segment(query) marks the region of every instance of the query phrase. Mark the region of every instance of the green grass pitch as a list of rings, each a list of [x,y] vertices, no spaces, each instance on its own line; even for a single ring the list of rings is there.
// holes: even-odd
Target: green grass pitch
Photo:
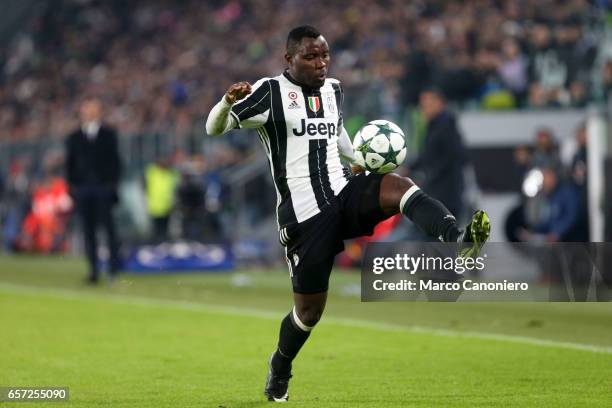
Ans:
[[[279,322],[291,307],[289,279],[284,271],[231,274],[187,274],[159,276],[123,276],[114,287],[87,288],[80,284],[85,266],[77,260],[54,258],[1,257],[0,262],[0,386],[69,386],[69,403],[0,403],[0,407],[55,406],[94,407],[269,407],[262,394],[268,358],[275,345]],[[333,275],[327,312],[295,363],[288,405],[298,407],[598,407],[612,406],[612,304],[483,303],[440,304],[426,303],[361,303],[355,293],[360,277],[336,271]]]

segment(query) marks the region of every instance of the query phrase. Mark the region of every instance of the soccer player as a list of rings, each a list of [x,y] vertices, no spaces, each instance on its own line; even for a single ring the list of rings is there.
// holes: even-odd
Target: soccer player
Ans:
[[[477,252],[489,236],[489,222],[486,213],[478,211],[463,231],[457,227],[455,218],[443,205],[426,194],[408,178],[393,174],[352,174],[341,164],[340,155],[350,161],[354,156],[352,145],[344,126],[342,112],[343,92],[340,81],[327,77],[330,60],[329,46],[319,31],[310,26],[299,26],[288,34],[285,58],[288,68],[277,77],[260,79],[252,85],[247,82],[232,84],[220,102],[215,105],[208,116],[206,128],[209,135],[221,135],[235,128],[255,128],[267,154],[277,194],[277,215],[280,243],[284,246],[294,293],[294,307],[282,321],[277,349],[272,355],[264,393],[270,401],[287,401],[292,362],[322,315],[326,303],[329,278],[335,255],[344,249],[343,240],[371,234],[378,223],[399,212],[414,222],[428,234],[447,242],[467,243]]]

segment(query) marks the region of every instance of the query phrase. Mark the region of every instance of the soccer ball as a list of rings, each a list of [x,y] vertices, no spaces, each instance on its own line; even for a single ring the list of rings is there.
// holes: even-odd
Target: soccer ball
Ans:
[[[386,174],[397,168],[406,159],[407,151],[404,133],[395,123],[385,120],[375,120],[366,124],[358,131],[353,140],[353,146],[355,153],[355,164],[377,174]]]

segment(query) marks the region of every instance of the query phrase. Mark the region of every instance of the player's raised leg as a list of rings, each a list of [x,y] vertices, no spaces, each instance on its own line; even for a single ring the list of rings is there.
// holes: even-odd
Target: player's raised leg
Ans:
[[[461,256],[477,257],[483,244],[489,238],[490,230],[490,224],[488,216],[485,211],[481,210],[475,212],[470,221],[464,230],[460,230],[457,225],[455,216],[440,202],[427,195],[407,177],[402,177],[396,174],[390,173],[382,178],[379,198],[381,209],[390,215],[400,212],[416,224],[427,234],[444,242],[457,242],[468,245],[462,246]]]

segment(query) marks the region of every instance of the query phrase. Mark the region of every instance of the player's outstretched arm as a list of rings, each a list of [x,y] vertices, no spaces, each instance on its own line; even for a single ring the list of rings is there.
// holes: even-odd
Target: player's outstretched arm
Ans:
[[[252,92],[252,86],[247,82],[240,82],[230,86],[222,99],[212,109],[208,116],[206,124],[206,130],[209,135],[216,136],[222,135],[235,127],[236,124],[230,113],[233,104],[247,96]]]

